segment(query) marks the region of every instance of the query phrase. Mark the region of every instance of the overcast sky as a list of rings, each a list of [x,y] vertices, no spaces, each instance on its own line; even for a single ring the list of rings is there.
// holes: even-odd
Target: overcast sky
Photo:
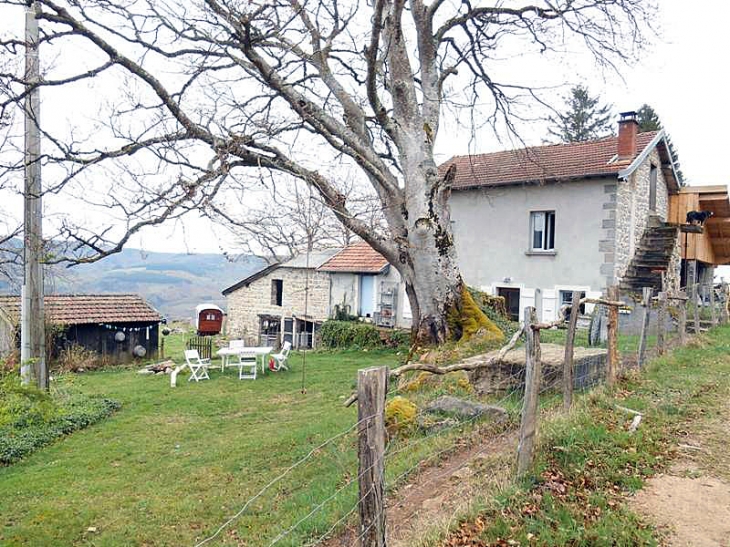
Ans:
[[[728,184],[728,178],[721,160],[725,153],[725,132],[730,123],[730,109],[727,104],[726,63],[724,56],[730,49],[730,40],[726,24],[730,19],[730,3],[722,0],[660,0],[659,36],[651,50],[645,53],[638,65],[621,71],[621,77],[613,73],[602,73],[582,59],[568,60],[559,66],[550,66],[536,60],[515,63],[515,70],[528,70],[537,80],[548,77],[539,84],[553,84],[559,81],[585,84],[593,94],[598,94],[618,112],[638,109],[644,102],[652,105],[668,130],[679,154],[684,174],[690,184]],[[147,231],[133,240],[131,246],[153,251],[208,252],[235,251],[234,244],[223,228],[213,226],[206,220],[190,217],[185,221]],[[475,141],[451,124],[445,124],[436,142],[439,162],[457,154],[495,151],[509,146],[486,131]],[[523,130],[521,136],[528,144],[540,144],[546,135],[544,126],[537,125]],[[42,110],[47,113],[64,109],[62,105],[54,105],[45,97]],[[558,97],[566,92],[566,88],[555,92],[555,104],[559,103]],[[61,199],[51,195],[48,200]],[[10,198],[1,196],[3,203]]]

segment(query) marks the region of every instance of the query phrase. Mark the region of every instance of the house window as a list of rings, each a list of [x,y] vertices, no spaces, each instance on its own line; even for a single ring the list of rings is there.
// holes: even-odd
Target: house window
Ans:
[[[652,164],[650,170],[650,176],[649,199],[649,207],[650,211],[655,212],[656,210],[657,184],[657,166]]]
[[[531,212],[531,250],[536,252],[553,251],[555,247],[555,211],[538,211],[536,212]]]
[[[572,306],[573,291],[560,290],[560,307],[566,306],[570,309]],[[585,312],[585,304],[581,304],[579,308],[579,313],[583,315]],[[586,294],[584,291],[580,291],[580,297],[585,298]]]
[[[282,306],[283,296],[283,280],[279,279],[273,279],[271,283],[271,304],[277,306]]]

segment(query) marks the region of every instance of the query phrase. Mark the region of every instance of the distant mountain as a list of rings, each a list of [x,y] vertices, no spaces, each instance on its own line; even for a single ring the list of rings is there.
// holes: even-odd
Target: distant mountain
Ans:
[[[65,268],[55,268],[47,282],[54,293],[135,293],[143,296],[164,315],[172,319],[192,319],[196,304],[212,302],[225,309],[225,297],[221,295],[222,290],[265,266],[265,261],[257,257],[244,255],[233,259],[217,254],[196,254],[151,252],[134,249],[127,249],[91,264],[86,264]],[[0,292],[9,292],[11,287],[0,282]]]

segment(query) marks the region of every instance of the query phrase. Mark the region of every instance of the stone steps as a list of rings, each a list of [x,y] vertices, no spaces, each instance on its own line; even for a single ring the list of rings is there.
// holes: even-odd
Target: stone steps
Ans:
[[[662,277],[661,272],[667,271],[678,233],[677,227],[671,226],[654,219],[650,227],[646,229],[623,278],[620,282],[620,289],[627,291],[641,293],[643,287],[652,287],[656,291],[661,290]]]

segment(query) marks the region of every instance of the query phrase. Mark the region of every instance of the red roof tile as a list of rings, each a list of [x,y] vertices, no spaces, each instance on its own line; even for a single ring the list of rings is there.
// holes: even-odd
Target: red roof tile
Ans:
[[[44,301],[47,321],[58,324],[122,323],[129,322],[158,322],[162,319],[161,315],[140,296],[132,294],[102,294],[98,295],[46,295]],[[20,296],[0,296],[0,310],[6,313],[12,321],[17,322],[20,318]]]
[[[487,186],[496,186],[523,183],[540,183],[588,177],[616,175],[619,171],[628,167],[635,158],[611,162],[617,151],[618,136],[587,142],[549,145],[509,151],[465,156],[455,156],[440,166],[439,171],[443,174],[453,163],[457,168],[456,177],[453,184],[453,189],[462,189]],[[637,136],[637,155],[641,153],[657,134],[656,132],[644,132]]]
[[[388,263],[386,259],[366,242],[358,242],[347,247],[335,255],[319,267],[317,270],[331,272],[368,273],[376,274],[381,272],[387,267]]]

